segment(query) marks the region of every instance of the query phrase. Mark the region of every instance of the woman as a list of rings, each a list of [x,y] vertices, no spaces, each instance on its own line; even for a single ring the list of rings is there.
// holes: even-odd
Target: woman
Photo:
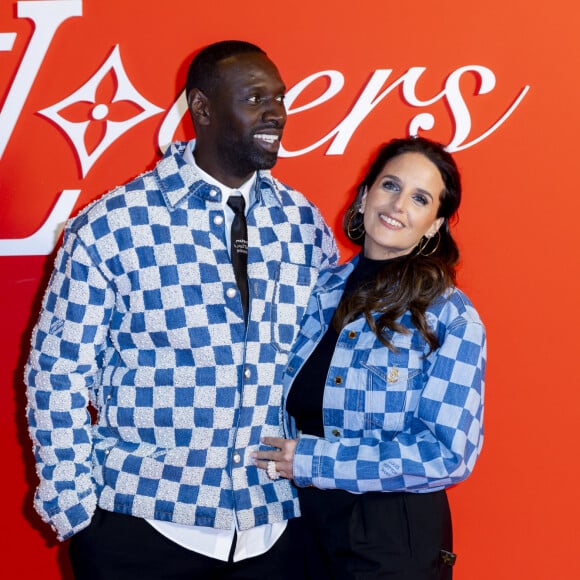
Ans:
[[[308,561],[307,578],[449,580],[453,564],[451,520],[445,489],[470,475],[481,448],[485,359],[485,329],[469,299],[455,285],[455,268],[460,254],[449,228],[449,220],[456,216],[461,196],[460,176],[454,161],[441,145],[423,138],[395,139],[381,148],[344,217],[343,228],[348,238],[364,248],[359,256],[322,274],[288,364],[285,383],[287,439],[265,438],[263,443],[271,448],[254,453],[255,461],[271,478],[284,477],[294,480],[300,491],[302,538]]]

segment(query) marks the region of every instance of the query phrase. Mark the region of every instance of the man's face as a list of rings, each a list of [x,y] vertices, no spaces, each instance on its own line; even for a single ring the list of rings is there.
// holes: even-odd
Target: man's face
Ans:
[[[285,86],[275,65],[262,53],[247,53],[228,58],[219,63],[219,77],[214,94],[208,96],[208,105],[210,117],[208,129],[216,156],[213,164],[218,167],[222,175],[213,175],[224,183],[235,181],[244,182],[255,170],[272,168],[276,162],[283,130],[286,120],[286,112],[284,104]]]

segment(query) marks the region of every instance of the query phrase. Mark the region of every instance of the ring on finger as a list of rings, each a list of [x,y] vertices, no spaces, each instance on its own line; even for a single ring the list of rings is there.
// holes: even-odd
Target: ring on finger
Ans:
[[[275,480],[279,479],[280,475],[276,468],[276,462],[272,460],[268,461],[266,472],[270,480]]]

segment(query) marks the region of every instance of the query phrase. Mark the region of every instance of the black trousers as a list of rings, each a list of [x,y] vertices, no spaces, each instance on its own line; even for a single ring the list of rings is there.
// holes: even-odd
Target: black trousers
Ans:
[[[219,580],[223,579],[240,580],[253,580],[257,579],[296,580],[303,577],[303,565],[293,546],[293,532],[297,519],[289,521],[286,530],[270,550],[259,556],[236,562],[231,561],[225,562],[207,557],[182,547],[162,535],[143,519],[106,511],[98,508],[89,526],[72,537],[69,544],[69,552],[75,580]]]
[[[452,549],[452,531],[450,511],[445,491],[421,494],[403,493],[384,493],[374,492],[355,495],[341,490],[321,490],[314,488],[299,489],[299,494],[302,516],[297,522],[301,529],[296,537],[301,546],[295,545],[297,550],[303,550],[306,555],[307,569],[303,577],[314,580],[451,580],[454,560]]]

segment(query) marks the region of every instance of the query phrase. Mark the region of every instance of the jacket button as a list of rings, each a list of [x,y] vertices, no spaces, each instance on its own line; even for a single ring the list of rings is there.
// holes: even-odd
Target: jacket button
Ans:
[[[333,429],[332,431],[332,435],[336,437],[340,437],[341,433],[338,429]]]
[[[234,298],[236,295],[236,289],[234,288],[228,288],[226,291],[226,296],[227,294],[228,298]]]
[[[223,223],[224,219],[222,216],[215,216],[213,220],[213,221],[215,225],[220,225]]]
[[[244,371],[244,375],[246,379],[250,379],[251,377],[251,370],[250,368],[246,368]]]
[[[355,331],[349,331],[348,336],[348,338],[352,339],[356,338],[357,334],[357,332]]]
[[[343,380],[341,376],[338,376],[334,378],[334,383],[338,385],[341,384]]]
[[[235,452],[233,456],[233,462],[237,464],[239,464],[241,460],[241,457],[239,453],[237,452]]]

